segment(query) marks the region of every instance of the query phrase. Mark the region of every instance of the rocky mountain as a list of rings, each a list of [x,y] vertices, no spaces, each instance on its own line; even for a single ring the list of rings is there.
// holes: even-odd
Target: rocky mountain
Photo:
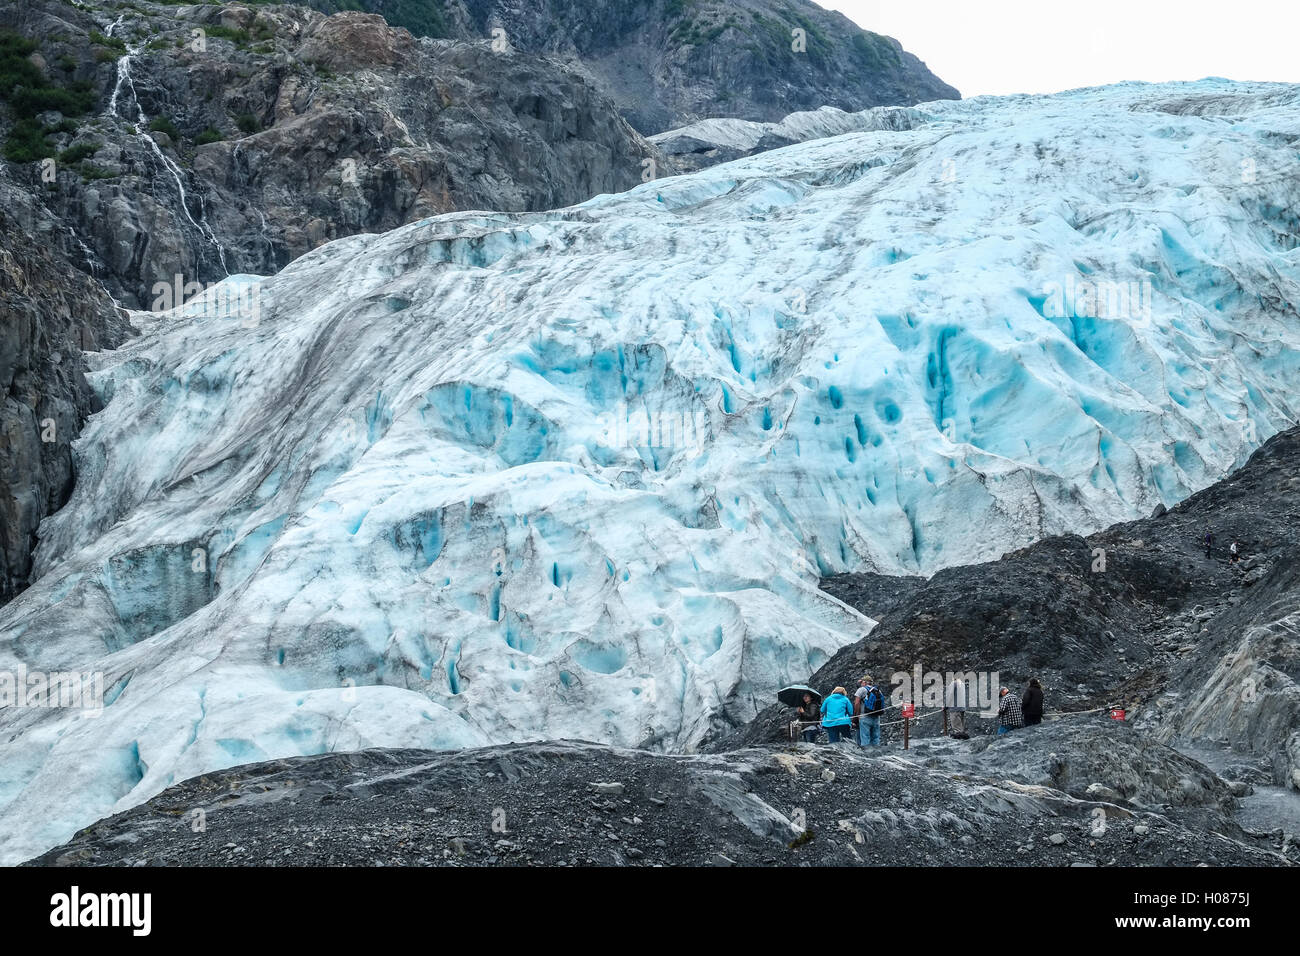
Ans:
[[[0,4],[0,29],[8,30],[9,61],[25,78],[11,99],[7,152],[11,174],[41,196],[48,208],[82,237],[111,292],[127,307],[152,308],[158,283],[209,283],[237,273],[270,274],[325,241],[359,232],[383,231],[426,216],[462,209],[551,209],[639,183],[656,154],[584,76],[546,56],[492,49],[491,44],[418,39],[370,14],[346,13],[331,18],[300,7],[76,4],[38,0]]]
[[[1237,773],[1293,791],[1300,790],[1300,484],[1300,427],[1273,437],[1230,477],[1147,519],[1122,523],[1087,537],[1055,535],[989,563],[946,569],[925,580],[905,579],[894,589],[879,575],[840,574],[823,582],[823,588],[880,622],[866,638],[842,649],[811,676],[815,688],[854,687],[864,672],[891,689],[891,675],[921,672],[998,672],[1000,682],[1020,692],[1030,676],[1042,679],[1050,714],[1123,705],[1144,736],[1186,749],[1221,750],[1225,760],[1254,767]],[[721,750],[786,737],[789,709],[772,706],[742,731],[716,744]],[[939,734],[938,717],[916,722],[917,738]],[[1233,564],[1227,549],[1236,540],[1243,557]],[[1208,531],[1214,539],[1208,556],[1202,539]]]
[[[640,131],[649,135],[712,117],[775,122],[791,112],[829,106],[849,111],[959,97],[958,91],[941,81],[894,39],[862,29],[847,18],[805,0],[608,0],[598,5],[579,0],[360,0],[360,5],[417,34],[467,39],[494,35],[518,49],[564,56],[581,64],[614,97],[625,117]],[[312,5],[329,11],[341,8],[341,0],[312,0]]]
[[[929,866],[1285,866],[1300,863],[1295,837],[1241,821],[1244,785],[1230,785],[1198,762],[1148,740],[1124,724],[1097,717],[1086,723],[1048,725],[1018,738],[926,741],[911,750],[866,755],[851,745],[750,747],[721,755],[671,756],[572,742],[500,746],[448,754],[380,749],[279,760],[213,773],[178,783],[151,801],[86,828],[66,843],[31,861],[36,866],[410,866],[606,865]]]

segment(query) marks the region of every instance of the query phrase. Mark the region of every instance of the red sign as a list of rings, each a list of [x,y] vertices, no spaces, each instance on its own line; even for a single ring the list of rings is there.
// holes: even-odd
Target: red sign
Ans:
[[[1112,719],[1122,721],[1126,720],[1126,710],[1122,707],[1112,707],[1110,710],[1109,715]]]
[[[914,707],[914,703],[910,702],[902,703],[902,717],[907,718],[915,718]]]

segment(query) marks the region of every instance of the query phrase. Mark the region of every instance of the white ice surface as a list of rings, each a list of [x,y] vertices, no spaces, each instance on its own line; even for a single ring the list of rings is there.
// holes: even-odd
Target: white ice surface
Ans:
[[[815,110],[792,112],[777,122],[764,122],[730,118],[711,118],[647,137],[649,141],[671,153],[686,151],[702,144],[733,149],[743,153],[752,150],[768,135],[793,142],[800,142],[852,132],[887,129],[903,129],[925,120],[926,114],[920,110],[908,107],[877,107],[851,113],[829,105]]]
[[[1297,414],[1300,88],[1202,82],[924,105],[929,120],[911,131],[857,133],[810,142],[547,214],[459,213],[321,247],[263,284],[256,322],[197,315],[139,316],[143,337],[95,360],[94,384],[108,402],[76,443],[80,476],[71,502],[43,525],[34,586],[0,611],[0,669],[103,671],[110,703],[98,717],[30,706],[0,709],[0,858],[12,863],[196,773],[266,758],[376,745],[445,748],[571,735],[626,745],[691,748],[711,726],[747,719],[783,681],[802,679],[870,623],[817,590],[817,576],[856,568],[913,573],[984,559],[1057,531],[1084,532],[1170,504],[1219,478]],[[1151,317],[1045,317],[1044,290],[1068,280],[1152,283]],[[657,437],[636,437],[644,414]]]

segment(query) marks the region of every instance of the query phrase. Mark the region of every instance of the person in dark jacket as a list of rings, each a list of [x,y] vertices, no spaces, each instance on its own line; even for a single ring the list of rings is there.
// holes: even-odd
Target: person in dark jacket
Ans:
[[[814,743],[819,730],[817,722],[820,718],[820,707],[814,696],[806,692],[803,696],[803,702],[797,709],[797,720],[804,723],[814,721],[811,725],[803,728],[801,735],[805,742]]]
[[[1036,725],[1042,723],[1044,697],[1040,681],[1036,678],[1031,679],[1022,699],[1021,708],[1025,726]]]

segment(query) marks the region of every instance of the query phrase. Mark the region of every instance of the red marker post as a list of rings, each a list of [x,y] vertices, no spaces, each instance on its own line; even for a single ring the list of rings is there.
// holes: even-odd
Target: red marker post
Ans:
[[[907,750],[910,746],[910,721],[915,715],[913,702],[904,702],[902,706],[901,710],[904,721],[904,749]]]

